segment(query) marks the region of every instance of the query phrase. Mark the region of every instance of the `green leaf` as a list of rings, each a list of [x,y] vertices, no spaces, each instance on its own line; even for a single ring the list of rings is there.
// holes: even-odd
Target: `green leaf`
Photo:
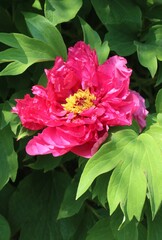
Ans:
[[[109,43],[110,48],[111,50],[116,52],[119,55],[123,56],[127,56],[133,54],[136,50],[136,48],[134,44],[134,40],[137,39],[137,33],[132,33],[132,31],[131,27],[127,26],[124,25],[126,24],[120,24],[113,26],[109,26],[109,31],[105,36],[105,41],[106,39]],[[130,31],[129,29],[130,27]],[[119,40],[120,38],[120,42]]]
[[[10,232],[10,227],[8,223],[5,218],[1,215],[0,216],[0,239],[6,240],[10,240],[11,230]]]
[[[74,0],[70,0],[62,1],[64,0],[59,1],[55,0],[46,0],[45,3],[45,17],[50,21],[51,21],[54,26],[55,26],[60,23],[66,22],[74,18],[81,7],[82,5],[82,0],[78,0],[72,1]]]
[[[155,87],[159,86],[162,82],[162,62],[159,62],[158,67],[157,78]]]
[[[147,216],[148,230],[147,240],[161,240],[162,238],[162,227],[161,229],[162,223],[162,209],[160,209],[157,214],[153,222],[151,216],[151,215],[148,210],[147,212]]]
[[[106,207],[105,206],[105,205],[107,202],[107,186],[109,181],[110,175],[111,174],[106,174],[108,173],[104,174],[103,174],[96,179],[96,183],[93,189],[92,196],[93,198],[97,197],[102,206]]]
[[[32,13],[24,13],[25,19],[28,27],[31,33],[34,38],[39,40],[45,43],[51,47],[55,53],[56,55],[61,56],[64,58],[66,58],[67,53],[66,51],[66,47],[62,37],[60,33],[56,27],[44,17],[40,15]]]
[[[137,51],[138,57],[140,64],[147,68],[150,72],[150,73],[153,78],[157,70],[157,60],[155,52],[155,47],[150,44],[146,44],[137,42],[135,42],[136,48],[137,46]]]
[[[115,240],[130,240],[130,236],[131,236],[131,240],[138,240],[138,235],[137,222],[134,218],[132,221],[128,222],[129,221],[124,221],[122,213],[120,210],[121,209],[117,209],[111,217],[110,220],[110,224],[114,237]],[[121,224],[122,222],[122,226]]]
[[[110,179],[107,196],[110,208],[110,214],[112,214],[119,204],[127,217],[131,220],[135,216],[139,220],[144,203],[146,195],[146,180],[143,172],[138,161],[139,160],[140,162],[143,151],[140,142],[136,142],[134,139],[125,145],[124,152],[121,156],[122,161],[114,170]]]
[[[133,1],[118,0],[112,1],[114,0],[102,0],[104,1],[96,0],[91,0],[92,3],[97,14],[101,21],[105,26],[107,28],[108,32],[105,37],[106,41],[107,39],[111,50],[115,51],[117,54],[125,56],[129,55],[135,52],[136,49],[134,45],[134,40],[137,40],[138,36],[138,34],[142,26],[142,16],[140,8],[135,4],[134,5]]]
[[[162,19],[161,10],[162,12],[162,5],[156,4],[155,3],[152,7],[148,8],[148,9],[146,13],[146,17],[152,19],[153,20],[158,19]],[[162,1],[161,2],[162,4]]]
[[[146,196],[146,186],[148,189],[148,196],[150,200],[151,205],[152,215],[154,217],[161,203],[162,199],[162,189],[161,191],[162,183],[162,167],[161,152],[155,140],[150,135],[146,133],[142,134],[127,144],[124,149],[124,154],[120,157],[123,159],[113,172],[112,176],[111,176],[108,188],[108,200],[110,208],[110,213],[113,213],[119,203],[123,211],[130,221],[134,215],[139,221]],[[147,147],[151,145],[151,148]]]
[[[154,77],[155,74],[157,70],[157,60],[158,60],[162,61],[162,46],[161,42],[162,34],[162,27],[161,25],[157,25],[150,28],[148,34],[146,35],[143,43],[139,42],[136,41],[135,44],[137,48],[137,51],[139,62],[150,71],[151,76]]]
[[[93,213],[91,212],[93,211],[87,211],[89,210],[85,209],[83,217],[77,230],[76,234],[75,234],[73,239],[76,240],[84,240],[86,239],[88,230],[92,228],[96,222],[96,219]]]
[[[89,24],[84,21],[84,20],[80,18],[80,20],[84,36],[84,41],[88,44],[90,44],[91,48],[95,49],[97,53],[99,61],[100,65],[101,64],[106,61],[107,58],[110,50],[108,44],[108,42],[106,41],[102,44],[100,37],[97,32],[92,29]]]
[[[8,101],[7,101],[2,104],[0,104],[0,110],[1,108],[0,115],[0,129],[2,129],[6,126],[7,126],[8,123],[11,122],[14,117],[13,113],[11,111],[11,107]]]
[[[107,28],[109,31],[109,25],[116,24],[125,23],[129,25],[132,24],[132,28],[136,30],[139,30],[139,27],[141,27],[141,12],[138,6],[133,3],[133,1],[125,2],[125,0],[101,0],[103,1],[95,0],[91,0],[91,1],[96,12],[101,21]]]
[[[125,129],[112,134],[111,141],[103,145],[100,149],[87,163],[81,177],[78,188],[77,197],[81,196],[89,187],[96,177],[115,168],[110,178],[107,196],[110,209],[110,215],[114,212],[119,204],[125,216],[130,220],[135,216],[139,221],[140,219],[146,196],[146,189],[148,189],[148,197],[151,204],[152,216],[154,217],[162,201],[162,153],[156,139],[149,134],[149,130],[138,136],[133,130]]]
[[[61,205],[58,216],[58,219],[70,217],[78,213],[85,201],[88,197],[88,194],[83,195],[80,199],[76,200],[75,198],[77,189],[77,185],[78,185],[76,181],[74,179],[69,186],[67,188],[65,192],[65,194],[62,202]]]
[[[147,239],[147,232],[146,228],[142,223],[138,223],[138,240],[142,240]]]
[[[152,138],[153,136],[154,142],[155,140],[158,146],[162,153],[162,126],[161,121],[159,124],[158,122],[153,124],[152,124],[147,131],[147,135],[148,133]],[[159,119],[159,115],[162,115],[160,114],[157,115],[157,120]]]
[[[9,127],[4,127],[0,132],[0,153],[0,166],[1,164],[0,171],[0,189],[8,182],[10,178],[14,181],[16,177],[18,164],[17,161],[17,155],[14,150],[13,141],[13,136],[11,131]]]
[[[77,192],[77,198],[79,198],[89,187],[92,183],[96,177],[111,170],[116,167],[119,162],[121,161],[120,156],[120,155],[124,148],[127,143],[133,139],[136,134],[134,131],[127,130],[123,130],[112,134],[112,137],[110,142],[104,144],[96,154],[90,159],[88,161],[81,176]]]
[[[104,239],[115,240],[115,239],[112,232],[110,225],[109,219],[108,218],[104,218],[100,220],[89,230],[88,235],[86,239],[87,240],[102,240]]]
[[[8,216],[8,212],[9,202],[12,195],[15,189],[15,187],[9,183],[7,184],[6,184],[0,192],[0,212],[7,220]]]
[[[6,50],[5,50],[0,53],[0,62],[11,62],[0,72],[0,76],[9,75],[16,75],[22,73],[30,66],[35,63],[39,62],[50,61],[54,61],[54,59],[57,55],[57,49],[54,50],[52,47],[41,41],[36,39],[30,38],[22,34],[16,33],[0,33],[0,42],[1,42],[13,48],[10,48]]]
[[[17,189],[12,196],[10,201],[9,214],[9,218],[12,228],[15,233],[20,230],[20,240],[31,240],[31,232],[32,234],[32,238],[36,240],[45,240],[62,239],[59,222],[56,221],[56,220],[60,206],[60,203],[63,197],[64,192],[69,182],[69,178],[66,174],[59,172],[50,172],[46,173],[38,172],[34,172],[30,175],[29,175],[21,181]]]
[[[60,163],[62,159],[61,155],[60,157],[55,157],[51,154],[52,155],[46,155],[38,156],[36,161],[34,163],[27,165],[33,169],[39,170],[43,169],[45,173],[46,172],[52,170],[58,166],[59,166]]]
[[[162,113],[162,89],[160,89],[157,94],[155,104],[156,108],[156,112],[158,113]]]

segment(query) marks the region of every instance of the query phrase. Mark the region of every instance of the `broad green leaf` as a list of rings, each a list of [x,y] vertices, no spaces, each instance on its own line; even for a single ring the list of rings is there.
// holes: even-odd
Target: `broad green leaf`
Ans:
[[[39,40],[45,43],[50,46],[53,50],[58,56],[63,56],[61,57],[66,58],[67,53],[66,52],[66,47],[62,37],[60,33],[56,27],[49,21],[44,17],[40,15],[32,13],[24,13],[25,19],[28,27],[31,33],[34,38]]]
[[[136,135],[135,131],[125,129],[127,130],[119,131],[117,132],[112,134],[112,137],[110,142],[104,144],[96,154],[90,159],[88,161],[81,176],[77,192],[77,198],[79,198],[89,187],[92,183],[96,177],[111,170],[116,167],[119,162],[121,161],[120,156],[126,144],[130,142]]]
[[[135,42],[136,48],[137,46],[137,51],[138,57],[140,64],[147,68],[150,72],[150,73],[153,78],[157,70],[157,60],[155,50],[155,46],[154,46],[150,44],[146,44],[138,42]]]
[[[100,37],[97,32],[92,29],[89,24],[84,21],[84,20],[80,18],[80,20],[83,32],[84,37],[84,41],[88,44],[90,44],[91,48],[95,49],[96,50],[99,61],[100,65],[101,64],[106,61],[107,58],[110,50],[108,44],[108,42],[106,41],[102,44]]]
[[[101,21],[107,28],[109,31],[109,25],[125,23],[128,24],[132,24],[132,28],[136,30],[139,30],[139,27],[141,27],[141,12],[138,6],[133,3],[133,1],[129,1],[125,2],[125,0],[101,0],[103,1],[95,0],[91,0],[91,1],[96,12]]]
[[[83,195],[82,197],[77,200],[75,198],[77,189],[77,185],[78,185],[76,181],[74,179],[69,186],[67,188],[65,192],[65,194],[62,202],[61,205],[58,216],[58,219],[70,217],[78,213],[85,201],[88,197],[88,194]]]
[[[149,211],[147,211],[147,219],[148,225],[146,226],[148,226],[147,230],[148,228],[147,235],[147,240],[161,240],[162,238],[162,227],[161,229],[162,223],[162,209],[160,209],[157,214],[154,220],[152,221],[151,215]]]
[[[9,184],[6,184],[0,192],[0,212],[7,220],[8,218],[8,212],[9,202],[12,195],[15,189],[16,188],[12,185],[14,184],[7,183]]]
[[[87,232],[93,227],[96,222],[96,218],[92,212],[93,211],[88,211],[88,209],[85,209],[83,217],[77,230],[76,234],[75,234],[73,239],[76,240],[85,240],[87,236]]]
[[[50,172],[46,173],[38,172],[34,172],[30,175],[29,175],[21,181],[17,189],[12,196],[10,201],[9,214],[9,219],[11,223],[12,229],[16,232],[20,229],[20,240],[31,240],[31,232],[32,234],[32,238],[36,240],[45,240],[62,239],[59,222],[56,221],[56,220],[60,206],[60,203],[63,197],[64,192],[69,182],[69,178],[66,174],[59,172]]]
[[[140,164],[141,156],[143,152],[142,146],[140,142],[136,142],[136,140],[131,140],[124,148],[124,152],[120,157],[122,162],[116,167],[111,176],[108,188],[107,196],[109,204],[110,210],[110,215],[114,212],[119,203],[123,210],[130,220],[135,216],[139,220],[144,203],[146,195],[146,189],[147,183],[142,168],[140,168]]]
[[[150,201],[151,205],[152,215],[154,217],[161,203],[162,199],[162,155],[159,147],[154,138],[145,132],[127,144],[121,157],[122,159],[121,164],[116,167],[110,179],[108,190],[108,200],[110,208],[110,213],[114,212],[119,203],[125,215],[128,216],[129,221],[135,216],[139,221],[141,214],[146,195],[146,186],[148,190],[148,197]]]
[[[13,47],[8,49],[1,52],[0,53],[0,63],[11,62],[0,72],[0,76],[9,75],[15,75],[19,74],[23,72],[30,66],[35,63],[47,61],[54,61],[54,59],[57,55],[58,53],[56,48],[55,51],[52,47],[43,42],[39,40],[28,37],[22,34],[16,33],[0,33],[0,42],[1,42],[11,47]]]
[[[36,161],[34,163],[27,165],[33,169],[39,170],[43,169],[45,173],[46,172],[52,170],[58,166],[59,166],[60,163],[62,159],[61,155],[60,157],[55,157],[51,154],[52,155],[46,155],[38,156]]]
[[[60,231],[62,236],[60,240],[77,240],[79,239],[79,235],[77,238],[73,237],[77,232],[78,228],[79,230],[79,226],[83,220],[84,221],[85,221],[84,217],[85,217],[83,210],[82,212],[78,212],[80,213],[72,217],[64,219],[58,220],[60,227]],[[83,228],[82,231],[84,231]]]
[[[125,56],[129,55],[135,52],[136,49],[134,45],[134,40],[137,40],[137,37],[140,30],[142,26],[142,16],[140,8],[135,4],[131,1],[119,0],[102,0],[104,1],[96,0],[91,0],[92,3],[97,14],[101,21],[105,26],[107,28],[108,32],[105,37],[106,41],[107,39],[111,50],[115,51],[117,54]]]
[[[142,240],[147,239],[147,231],[146,226],[141,223],[138,223],[138,240]]]
[[[152,124],[147,131],[147,135],[148,133],[152,138],[153,136],[154,141],[156,141],[157,145],[158,145],[160,150],[162,151],[162,124],[157,122],[157,123]],[[160,115],[162,114],[158,114],[157,117],[157,121],[159,117],[159,115]]]
[[[157,25],[150,28],[148,34],[145,36],[144,43],[138,42],[136,40],[135,44],[137,48],[137,51],[139,62],[150,71],[151,76],[154,77],[155,74],[157,70],[157,60],[158,60],[162,61],[162,45],[161,41],[162,35],[162,27],[161,25]]]
[[[128,221],[123,222],[123,216],[121,211],[119,210],[121,209],[117,209],[111,217],[110,220],[110,224],[114,237],[115,240],[130,240],[130,236],[131,236],[131,240],[138,240],[138,235],[137,222],[134,218],[132,221],[128,222]],[[121,224],[122,222],[122,226]]]
[[[0,115],[0,129],[2,129],[10,122],[11,122],[14,117],[13,113],[11,111],[11,107],[8,101],[4,102],[6,103],[0,104],[0,110],[1,108]]]
[[[51,21],[54,26],[55,26],[60,23],[66,22],[74,18],[81,7],[82,5],[82,0],[74,0],[76,1],[70,0],[65,0],[67,1],[60,0],[62,1],[54,0],[46,0],[45,3],[45,10],[44,8],[45,13],[45,17],[50,21]]]
[[[14,181],[16,177],[18,164],[17,161],[17,155],[15,151],[14,152],[13,139],[13,135],[9,127],[6,127],[1,130],[0,131],[0,167],[0,189],[8,182],[10,178]]]
[[[160,89],[157,94],[155,104],[156,108],[156,112],[158,113],[162,113],[162,89]]]
[[[112,232],[110,225],[110,222],[108,218],[104,218],[100,220],[89,230],[88,235],[86,239],[87,240],[102,240],[104,239],[115,240],[115,239]]]
[[[108,174],[106,173],[107,174],[103,174],[96,179],[96,181],[95,185],[93,189],[92,196],[93,198],[97,197],[102,206],[106,207],[105,206],[105,205],[107,202],[107,187],[109,180],[110,176],[109,172]]]
[[[112,134],[112,137],[110,141],[102,146],[98,152],[87,162],[81,177],[78,188],[77,197],[81,196],[89,187],[96,177],[115,168],[110,178],[107,196],[111,214],[115,211],[119,204],[123,212],[128,218],[130,220],[135,216],[139,221],[140,219],[146,196],[146,190],[148,190],[148,197],[151,204],[152,216],[154,217],[162,201],[162,153],[160,147],[160,142],[158,145],[156,138],[149,133],[149,130],[138,136],[133,130],[125,129]]]
[[[162,62],[159,62],[158,67],[157,78],[155,87],[159,86],[162,82]]]
[[[162,9],[162,5],[156,4],[155,3],[152,7],[148,8],[146,14],[144,15],[148,18],[153,20],[158,19],[162,19],[162,13],[161,15]],[[162,4],[162,1],[161,2]]]
[[[6,240],[10,240],[11,234],[10,226],[9,225],[6,219],[1,215],[0,216],[0,239]]]
[[[125,24],[120,24],[113,26],[109,26],[109,31],[105,36],[105,41],[106,39],[109,43],[110,49],[114,51],[119,55],[123,56],[127,56],[133,54],[136,50],[136,48],[134,44],[134,40],[137,39],[136,33],[132,33],[131,29],[131,26],[125,26]],[[129,29],[130,27],[130,30],[127,29]],[[119,40],[120,38],[120,42]]]

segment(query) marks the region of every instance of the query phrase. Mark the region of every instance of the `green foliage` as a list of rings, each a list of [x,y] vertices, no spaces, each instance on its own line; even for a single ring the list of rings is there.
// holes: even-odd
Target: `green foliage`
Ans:
[[[102,22],[105,26],[107,28],[108,32],[106,35],[106,39],[108,39],[109,45],[111,50],[113,50],[118,53],[117,54],[126,56],[131,54],[135,52],[136,50],[134,43],[135,39],[137,39],[138,33],[139,33],[142,26],[141,12],[140,8],[136,5],[135,5],[133,1],[127,1],[127,2],[124,0],[120,1],[106,0],[101,1],[99,0],[92,0],[92,3],[95,9],[97,14]]]
[[[122,0],[65,0],[39,0],[19,1],[0,0],[0,123],[0,240],[102,240],[106,239],[115,240],[162,240],[162,209],[161,205],[162,201],[162,39],[162,0],[132,0],[128,1]],[[46,86],[47,80],[43,70],[52,66],[56,57],[60,56],[65,60],[67,56],[67,47],[71,46],[79,40],[83,40],[96,51],[101,65],[109,56],[116,55],[126,56],[129,67],[133,70],[130,83],[131,89],[137,91],[145,98],[149,113],[146,127],[141,133],[135,123],[129,127],[118,127],[109,129],[109,135],[106,141],[92,158],[88,159],[81,158],[71,153],[58,157],[50,155],[32,157],[27,155],[25,149],[27,143],[35,133],[22,127],[20,119],[10,111],[15,104],[15,99],[21,98],[27,93],[31,94],[31,87],[38,84]]]
[[[65,58],[66,58],[66,47],[64,43],[63,39],[60,33],[57,29],[57,28],[52,25],[46,18],[40,15],[32,13],[24,13],[25,19],[29,30],[34,38],[39,40],[45,43],[51,47],[56,57],[57,56],[61,56]],[[46,29],[45,33],[44,30],[44,29]]]
[[[5,218],[1,215],[0,216],[0,239],[6,240],[10,240],[10,238],[11,234],[9,225]]]
[[[16,177],[18,165],[17,162],[17,155],[14,149],[13,142],[13,135],[9,127],[3,128],[5,129],[0,130],[0,137],[1,135],[0,142],[0,153],[1,151],[0,160],[1,165],[0,172],[0,189],[2,189],[4,185],[8,182],[10,178],[14,181]]]
[[[74,0],[76,1],[70,0],[63,1],[51,0],[46,0],[45,3],[45,14],[46,18],[54,24],[54,26],[60,23],[66,22],[70,20],[75,17],[75,16],[82,5],[82,0]]]
[[[80,19],[81,25],[83,30],[84,40],[88,45],[89,43],[91,47],[96,50],[98,57],[100,65],[101,64],[106,61],[107,58],[110,50],[108,44],[108,42],[106,41],[102,44],[100,37],[97,32],[92,29],[83,19]]]

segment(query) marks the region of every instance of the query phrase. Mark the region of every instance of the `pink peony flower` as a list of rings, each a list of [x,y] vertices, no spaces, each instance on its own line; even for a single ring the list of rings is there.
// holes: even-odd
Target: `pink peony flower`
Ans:
[[[95,50],[91,50],[89,46],[80,41],[73,47],[69,48],[68,54],[68,58],[65,63],[61,57],[56,58],[53,68],[45,71],[48,80],[47,87],[39,86],[34,86],[32,90],[34,97],[30,97],[28,94],[22,99],[16,99],[17,104],[12,111],[19,115],[22,125],[27,128],[33,130],[42,130],[42,132],[32,138],[26,146],[26,150],[29,155],[47,154],[51,153],[55,156],[62,155],[70,151],[81,156],[89,158],[95,153],[108,136],[108,130],[110,126],[118,126],[131,125],[133,117],[137,120],[141,129],[146,125],[145,119],[147,114],[143,98],[136,92],[129,89],[130,78],[132,70],[126,67],[127,60],[122,57],[116,56],[111,57],[103,64],[99,66],[97,56]]]

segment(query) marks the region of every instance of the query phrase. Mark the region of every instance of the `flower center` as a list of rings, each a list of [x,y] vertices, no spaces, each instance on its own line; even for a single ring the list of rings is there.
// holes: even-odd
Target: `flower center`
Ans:
[[[67,112],[72,112],[76,114],[88,109],[93,106],[94,106],[94,102],[92,102],[96,99],[95,95],[90,93],[89,89],[83,90],[79,89],[75,94],[71,95],[67,98],[66,99],[66,103],[62,105]]]

